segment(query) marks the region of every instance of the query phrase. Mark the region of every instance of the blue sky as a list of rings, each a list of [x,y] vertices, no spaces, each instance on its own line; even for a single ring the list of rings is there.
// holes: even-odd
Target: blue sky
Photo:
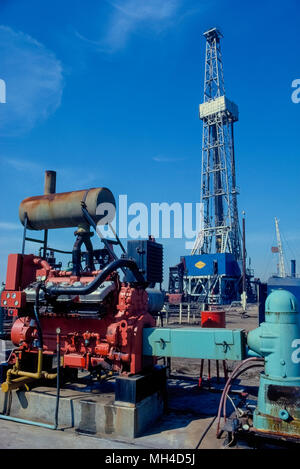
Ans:
[[[224,34],[222,45],[226,93],[239,106],[240,120],[235,126],[237,181],[241,193],[238,201],[240,214],[245,209],[247,220],[247,248],[256,276],[264,278],[276,270],[276,257],[270,253],[275,238],[274,217],[278,217],[283,235],[286,258],[296,258],[300,269],[300,218],[298,212],[300,161],[299,129],[300,125],[300,105],[292,102],[292,81],[300,78],[300,5],[298,0],[274,1],[202,0],[67,0],[63,2],[56,0],[0,0],[0,78],[5,80],[7,88],[7,104],[0,104],[0,189],[1,193],[0,234],[0,279],[4,279],[8,252],[20,252],[22,233],[18,218],[18,205],[26,196],[42,194],[44,169],[58,170],[57,192],[99,186],[109,187],[115,195],[128,194],[128,202],[198,202],[200,192],[200,178],[202,125],[198,117],[198,106],[203,96],[205,40],[202,33],[211,27],[218,26]],[[172,239],[165,242],[165,267],[175,264],[181,255],[187,254],[183,240]],[[51,244],[69,249],[73,241],[72,229],[50,233]]]

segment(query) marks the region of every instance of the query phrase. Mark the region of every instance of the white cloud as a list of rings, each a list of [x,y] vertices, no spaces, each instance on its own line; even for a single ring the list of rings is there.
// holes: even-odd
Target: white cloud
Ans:
[[[24,173],[32,173],[38,171],[43,171],[43,170],[42,166],[33,162],[27,160],[15,158],[11,158],[1,157],[0,159],[0,163],[4,165],[8,165],[12,167],[15,170]]]
[[[0,229],[2,230],[9,231],[20,230],[21,226],[21,224],[14,223],[8,222],[0,222]]]
[[[175,162],[184,161],[187,159],[185,158],[180,158],[170,157],[166,157],[162,155],[163,156],[159,155],[157,156],[152,158],[153,160],[154,161],[160,163],[170,163]]]
[[[44,174],[46,169],[57,171],[57,184],[58,188],[63,182],[63,191],[71,190],[75,190],[74,181],[78,181],[79,187],[76,188],[86,188],[92,185],[99,184],[99,180],[104,179],[103,172],[101,172],[101,177],[98,172],[88,170],[82,165],[78,165],[69,167],[65,166],[64,167],[56,165],[49,167],[44,164],[22,158],[6,157],[0,156],[0,171],[2,170],[1,167],[5,168],[6,173],[9,168],[15,173],[18,172],[20,178],[25,176],[29,178],[28,180],[40,181],[41,191],[43,188]]]
[[[15,135],[30,130],[36,123],[45,119],[60,106],[63,86],[62,65],[52,52],[47,49],[33,38],[22,32],[17,32],[6,26],[0,26],[0,78],[6,82],[6,104],[0,104],[0,135]]]
[[[131,35],[140,27],[149,28],[158,33],[167,28],[179,9],[182,0],[106,0],[112,7],[111,19],[108,22],[107,30],[103,37],[98,40],[92,40],[75,31],[75,35],[84,42],[96,47],[98,51],[112,53],[125,47]]]
[[[146,1],[136,0],[127,0],[124,2],[110,2],[115,9],[112,18],[107,35],[105,39],[107,46],[114,50],[119,49],[125,46],[131,34],[140,26],[148,26],[161,29],[167,27],[169,19],[173,17],[178,9],[179,5],[179,0],[150,0]]]
[[[150,0],[146,1],[136,0],[127,0],[122,2],[118,1],[110,1],[110,4],[116,8],[121,14],[131,18],[135,21],[144,20],[160,20],[168,18],[174,14],[177,9],[179,4],[178,0]]]

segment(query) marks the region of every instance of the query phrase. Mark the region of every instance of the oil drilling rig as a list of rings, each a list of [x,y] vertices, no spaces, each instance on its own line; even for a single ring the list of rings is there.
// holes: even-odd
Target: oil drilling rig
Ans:
[[[0,363],[0,420],[32,425],[54,430],[74,429],[76,433],[103,438],[104,435],[133,444],[133,439],[146,433],[148,439],[151,426],[162,415],[167,403],[167,369],[157,361],[174,358],[225,361],[237,361],[223,389],[217,413],[201,436],[197,449],[216,419],[217,439],[227,432],[225,449],[240,439],[247,440],[256,448],[261,447],[261,441],[274,445],[282,443],[300,444],[300,309],[298,300],[292,292],[281,288],[271,292],[265,303],[265,320],[256,328],[246,333],[245,329],[230,329],[218,324],[214,327],[157,327],[155,318],[162,310],[165,296],[160,287],[163,279],[163,247],[152,238],[141,240],[128,240],[127,252],[115,232],[115,239],[101,238],[99,225],[111,224],[115,211],[115,198],[108,188],[100,187],[56,193],[56,171],[46,171],[44,195],[26,197],[19,206],[19,218],[24,228],[21,252],[8,254],[5,285],[0,289],[0,339],[11,343],[13,348],[6,361]],[[184,257],[179,268],[183,287],[190,288],[189,294],[209,302],[225,302],[239,294],[241,281],[241,261],[245,267],[245,236],[241,237],[237,210],[233,134],[233,124],[238,118],[237,107],[225,97],[220,52],[220,32],[214,28],[206,33],[205,101],[200,106],[200,117],[204,124],[201,197],[204,207],[204,224],[190,256]],[[242,373],[254,367],[264,368],[260,374],[257,404],[253,404],[253,396],[243,391],[237,408],[229,395],[232,384]],[[48,231],[53,229],[56,240],[62,228],[75,228],[71,251],[64,251],[49,246]],[[56,254],[70,255],[66,268],[56,260]],[[27,252],[27,242],[40,244],[39,253]],[[96,233],[104,245],[97,249],[90,239]],[[4,318],[11,318],[9,330],[4,331],[1,324]],[[226,417],[228,397],[235,411]],[[188,413],[192,403],[184,396],[189,408],[180,407]],[[44,233],[37,238],[27,232]],[[116,253],[115,248],[122,249],[121,258]],[[202,392],[203,408],[207,406]],[[292,274],[296,276],[294,259]],[[3,434],[8,428],[0,425]],[[164,433],[169,429],[163,424]]]
[[[264,322],[246,334],[245,329],[230,329],[222,327],[157,327],[155,317],[162,309],[165,294],[156,285],[162,283],[163,247],[152,239],[144,240],[128,240],[127,252],[116,235],[114,239],[101,238],[104,247],[96,250],[91,240],[93,233],[100,235],[98,224],[110,223],[104,211],[98,210],[99,204],[115,208],[115,199],[110,190],[104,187],[60,193],[55,192],[55,171],[46,172],[44,195],[24,198],[19,207],[19,218],[24,228],[22,252],[8,255],[5,284],[0,295],[0,305],[6,318],[11,318],[9,330],[0,335],[4,341],[10,341],[13,347],[6,361],[0,363],[0,420],[37,426],[53,430],[71,428],[78,433],[102,438],[106,435],[132,439],[145,433],[163,413],[167,400],[167,380],[166,367],[157,363],[161,359],[179,358],[238,362],[227,381],[221,396],[218,413],[211,422],[217,421],[217,439],[225,431],[232,442],[238,439],[256,439],[300,443],[300,406],[298,398],[300,390],[300,362],[299,358],[300,312],[297,299],[290,291],[282,290],[272,291],[266,301]],[[226,416],[226,403],[233,380],[254,366],[265,367],[260,376],[257,405],[250,404],[254,400],[240,402],[238,411]],[[76,228],[72,251],[62,251],[49,246],[47,230],[53,230],[57,238],[59,229]],[[56,261],[55,254],[69,254],[71,268],[62,268],[62,263]],[[27,242],[35,242],[41,246],[38,254],[27,252]],[[28,231],[44,232],[44,236],[29,235]],[[118,246],[124,253],[118,258],[115,250]]]
[[[238,299],[249,283],[249,272],[245,273],[245,246],[243,246],[238,213],[237,196],[239,192],[236,183],[236,175],[234,141],[234,123],[238,121],[239,114],[237,105],[228,99],[225,92],[221,47],[222,34],[216,27],[204,33],[206,40],[205,73],[204,80],[204,101],[199,107],[199,116],[203,123],[201,189],[202,225],[197,237],[190,255],[182,257],[178,265],[170,268],[169,285],[170,293],[183,293],[187,300],[211,304],[225,304]]]

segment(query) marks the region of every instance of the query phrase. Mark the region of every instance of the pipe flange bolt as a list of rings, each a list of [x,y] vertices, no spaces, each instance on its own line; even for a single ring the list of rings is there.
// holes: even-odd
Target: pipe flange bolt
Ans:
[[[282,419],[284,421],[288,421],[290,419],[290,415],[288,411],[285,409],[281,409],[278,414],[280,419]]]

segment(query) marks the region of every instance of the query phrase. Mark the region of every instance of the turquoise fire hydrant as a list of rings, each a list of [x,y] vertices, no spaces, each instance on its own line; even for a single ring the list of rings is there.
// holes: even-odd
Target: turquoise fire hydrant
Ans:
[[[299,307],[296,297],[291,293],[285,290],[275,290],[267,297],[265,309],[265,322],[261,324],[259,328],[249,332],[247,340],[249,348],[265,358],[265,368],[260,377],[260,382],[257,406],[253,418],[253,431],[299,438],[300,434],[300,320]]]

